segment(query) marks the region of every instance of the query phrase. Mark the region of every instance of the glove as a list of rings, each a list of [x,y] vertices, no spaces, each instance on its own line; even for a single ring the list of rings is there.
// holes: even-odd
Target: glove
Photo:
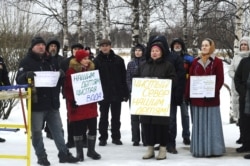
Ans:
[[[127,97],[123,97],[123,101],[127,102],[128,100],[128,98]]]
[[[65,77],[65,73],[61,68],[59,71],[60,75],[60,79],[61,78]]]
[[[76,109],[78,106],[75,101],[74,102],[73,100],[71,105],[73,109]]]
[[[26,78],[28,79],[29,78],[33,80],[35,78],[33,77],[37,75],[32,71],[28,71],[26,74]]]

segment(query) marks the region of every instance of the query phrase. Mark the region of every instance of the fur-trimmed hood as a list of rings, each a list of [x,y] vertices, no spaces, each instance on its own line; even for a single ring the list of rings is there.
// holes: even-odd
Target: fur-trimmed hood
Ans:
[[[73,57],[70,61],[69,68],[72,68],[76,71],[74,72],[79,72],[84,71],[82,69],[82,65],[74,58]],[[90,71],[95,69],[95,66],[93,62],[91,61],[90,60],[89,66],[88,66],[86,71]]]

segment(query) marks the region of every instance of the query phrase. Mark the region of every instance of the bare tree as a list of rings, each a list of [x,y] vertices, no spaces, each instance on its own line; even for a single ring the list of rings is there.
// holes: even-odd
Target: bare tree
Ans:
[[[37,26],[35,28],[31,22],[31,14],[23,12],[16,8],[11,7],[10,3],[5,1],[0,1],[0,5],[2,8],[0,12],[0,18],[1,16],[0,25],[0,54],[3,58],[6,64],[12,86],[14,83],[18,68],[19,61],[26,55],[27,49],[30,45],[30,40],[31,36],[36,32],[34,30],[39,27]],[[13,98],[14,99],[2,100],[0,102],[0,118],[6,119],[10,116],[11,111],[17,103],[18,100]],[[24,3],[20,3],[18,4],[20,7],[31,8],[32,4],[28,2]]]

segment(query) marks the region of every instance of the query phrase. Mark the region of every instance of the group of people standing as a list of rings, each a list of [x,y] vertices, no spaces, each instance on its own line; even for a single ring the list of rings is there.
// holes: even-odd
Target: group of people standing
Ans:
[[[49,137],[53,139],[59,152],[58,155],[60,163],[75,163],[84,160],[83,146],[88,147],[87,156],[95,160],[101,159],[101,155],[94,151],[97,137],[97,119],[98,115],[97,104],[99,104],[100,117],[99,122],[99,146],[106,146],[108,138],[109,110],[111,111],[111,133],[112,143],[116,145],[122,145],[120,129],[121,102],[131,101],[132,81],[135,77],[146,78],[168,79],[172,80],[172,88],[170,117],[135,115],[131,115],[131,129],[133,146],[139,146],[141,140],[143,145],[148,147],[142,158],[147,159],[155,157],[155,150],[159,150],[156,160],[167,159],[166,152],[177,154],[176,145],[177,126],[176,121],[177,107],[180,106],[183,132],[182,130],[183,143],[190,146],[190,151],[194,157],[207,157],[220,156],[225,153],[225,147],[220,112],[220,90],[224,82],[223,62],[215,54],[215,44],[213,40],[208,38],[204,39],[201,44],[201,54],[196,59],[189,55],[182,38],[174,38],[169,47],[165,36],[150,36],[146,47],[140,43],[134,47],[132,59],[125,67],[124,59],[115,54],[112,49],[110,40],[104,39],[99,42],[100,52],[95,58],[91,56],[90,48],[84,49],[83,45],[78,43],[71,46],[71,57],[65,58],[59,55],[60,43],[55,39],[50,40],[46,43],[42,37],[34,37],[27,54],[20,62],[16,80],[17,84],[27,84],[28,79],[34,80],[37,71],[56,71],[60,74],[58,82],[56,87],[32,87],[36,89],[32,95],[32,110],[31,119],[32,143],[38,160],[37,164],[48,166],[50,165],[43,142],[42,131],[46,122],[47,127],[46,131],[50,133]],[[239,67],[234,66],[231,76],[234,80],[236,91],[239,95],[239,110],[240,142],[244,145],[237,149],[237,153],[250,151],[249,116],[245,115],[245,110],[249,105],[245,98],[250,97],[250,76],[249,40],[248,38],[243,38],[240,43],[240,55],[244,53],[245,59],[236,61],[236,54],[231,66],[239,64]],[[72,74],[92,70],[99,70],[103,93],[103,100],[85,105],[77,105],[73,92],[73,87],[71,79]],[[190,97],[192,82],[193,77],[215,77],[214,97]],[[66,144],[59,110],[60,106],[60,97],[61,88],[66,102],[67,112],[67,121],[68,143]],[[0,70],[1,86],[11,84],[4,82],[2,74],[5,65],[0,58]],[[190,120],[188,110],[189,104],[191,109],[192,131],[190,140]],[[72,156],[67,148],[76,147],[76,157]],[[244,158],[250,158],[249,154]]]

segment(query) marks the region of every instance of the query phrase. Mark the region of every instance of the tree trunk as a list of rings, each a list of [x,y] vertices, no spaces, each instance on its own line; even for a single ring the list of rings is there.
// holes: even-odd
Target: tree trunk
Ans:
[[[235,20],[235,32],[234,47],[234,53],[238,52],[239,50],[239,41],[242,37],[242,21],[243,13],[242,4],[242,0],[237,0],[237,10]]]
[[[102,38],[101,28],[102,24],[101,19],[101,8],[100,10],[101,4],[101,0],[96,0],[96,27],[95,31],[96,29],[95,36],[95,43],[96,51],[96,55],[98,55],[99,51],[99,42]]]
[[[149,38],[150,32],[150,14],[149,1],[151,0],[141,0],[142,16],[143,14],[142,25],[142,30],[143,28],[142,37],[143,41],[141,42],[144,44],[146,44]]]
[[[183,40],[187,48],[188,44],[187,46],[188,42],[187,44],[188,39],[187,41],[187,36],[188,32],[187,31],[188,27],[187,29],[188,24],[187,15],[188,10],[187,9],[187,0],[184,0],[183,5],[183,19],[184,23],[183,28]]]
[[[63,57],[67,57],[68,47],[69,49],[68,33],[68,11],[67,0],[62,0],[63,17],[63,22],[62,20],[63,24]]]
[[[82,0],[78,0],[78,5],[79,3],[78,10],[78,17],[77,26],[78,38],[78,42],[84,45],[85,47],[85,43],[83,43],[83,39],[82,24],[82,13],[83,5]]]

